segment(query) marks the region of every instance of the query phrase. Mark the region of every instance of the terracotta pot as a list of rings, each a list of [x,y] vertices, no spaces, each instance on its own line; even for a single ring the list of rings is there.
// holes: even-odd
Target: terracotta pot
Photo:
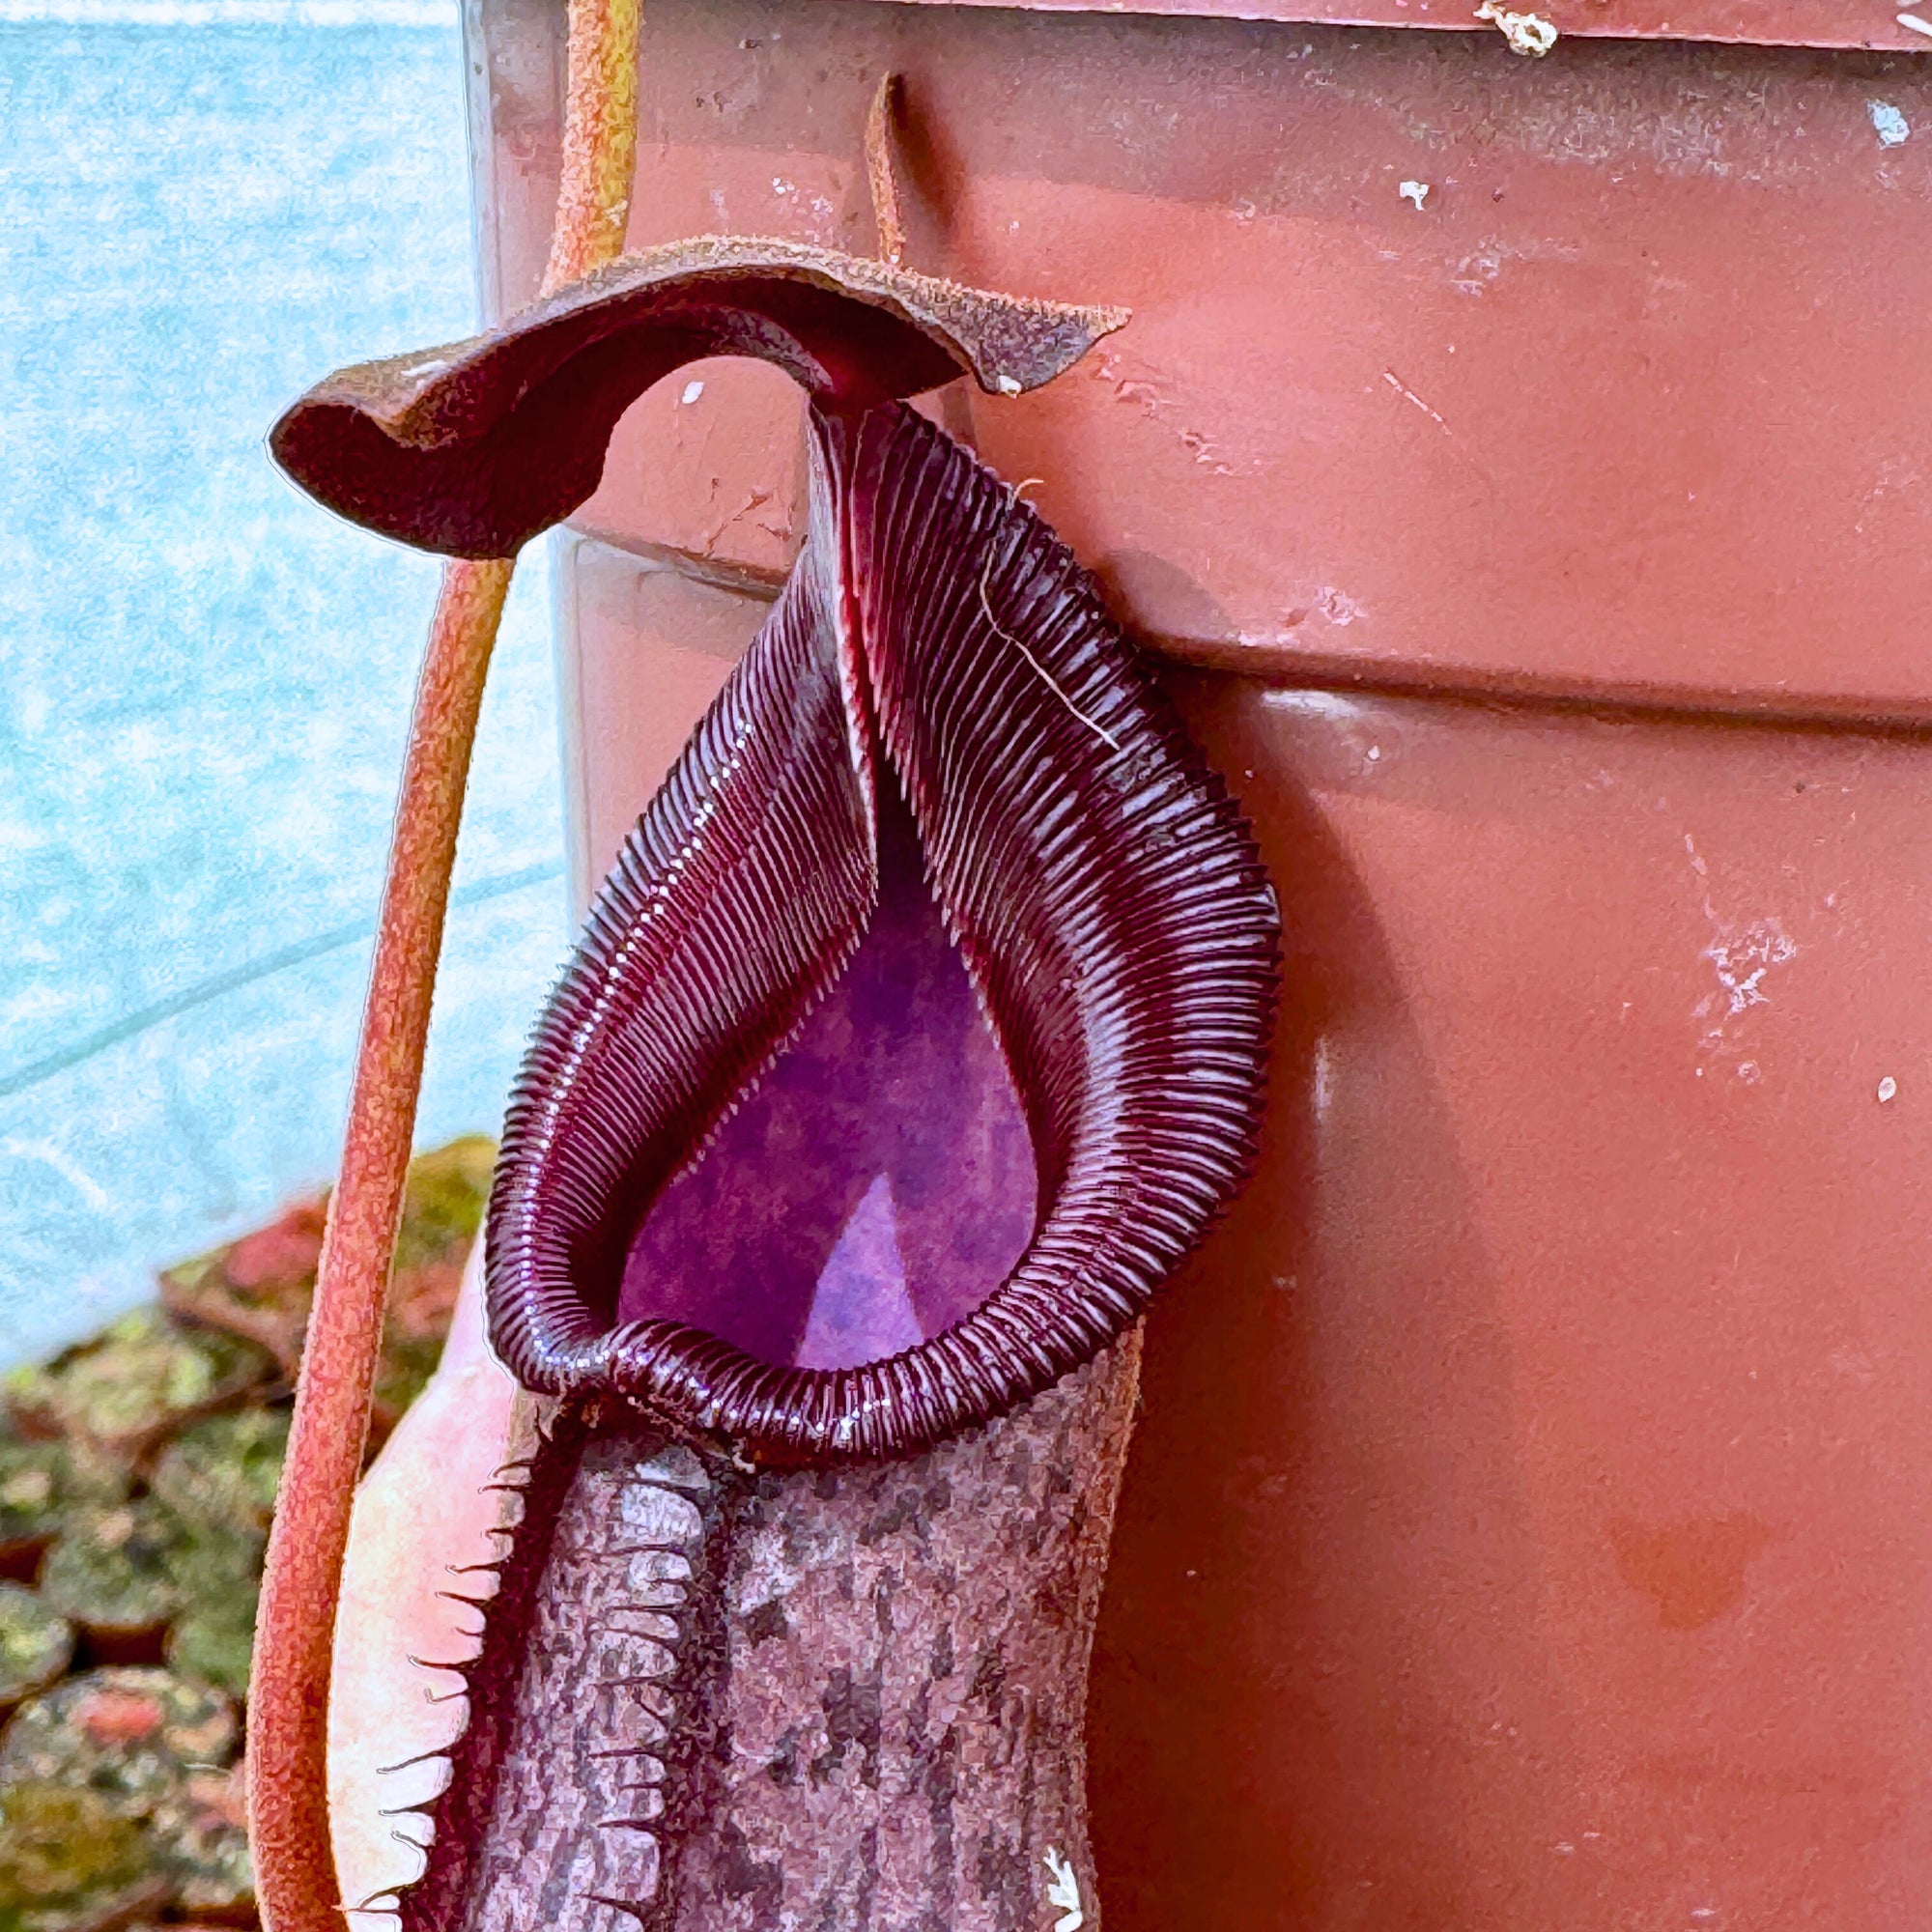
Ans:
[[[1932,844],[1928,607],[1932,84],[1911,57],[1565,41],[1546,62],[1518,60],[1498,36],[823,0],[650,0],[633,243],[724,228],[872,246],[859,132],[879,73],[900,71],[914,264],[996,287],[1134,305],[1136,322],[1070,379],[1022,403],[948,391],[931,407],[1037,499],[1153,652],[1261,830],[1289,927],[1288,1002],[1263,1173],[1157,1310],[1092,1693],[1095,1838],[1108,1929],[1421,1927],[1433,1932],[1918,1926],[1932,1875]],[[716,363],[651,392],[625,421],[599,493],[555,549],[573,861],[582,896],[760,619],[798,526],[797,402],[771,370]],[[562,9],[556,0],[469,0],[485,294],[498,312],[534,290],[554,181]],[[1832,31],[1916,46],[1889,4]],[[1660,30],[1628,0],[1596,26]],[[1690,26],[1734,35],[1732,14],[1700,3]],[[1768,4],[1763,35],[1807,31]]]

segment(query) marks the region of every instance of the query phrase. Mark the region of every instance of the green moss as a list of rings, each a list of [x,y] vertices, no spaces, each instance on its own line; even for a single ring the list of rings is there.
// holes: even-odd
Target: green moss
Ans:
[[[379,1430],[392,1426],[423,1388],[439,1362],[457,1294],[466,1249],[482,1222],[496,1145],[485,1137],[470,1137],[418,1157],[412,1166],[397,1251],[396,1267],[375,1394],[375,1409]]]
[[[23,1704],[0,1739],[0,1932],[72,1932],[142,1912],[242,1918],[252,1901],[240,1778],[234,1769],[240,1734],[233,1705],[217,1691],[158,1669],[123,1669],[89,1672]]]
[[[71,1661],[74,1639],[71,1625],[32,1590],[15,1583],[0,1583],[0,1707],[9,1706],[42,1690],[61,1676]]]
[[[0,1932],[62,1932],[113,1919],[150,1904],[159,1904],[168,1887],[166,1877],[155,1870],[147,1836],[139,1823],[119,1815],[97,1793],[55,1782],[37,1780],[0,1785]]]
[[[200,1410],[272,1376],[273,1364],[267,1352],[231,1335],[187,1330],[157,1309],[145,1309],[123,1319],[95,1340],[64,1353],[50,1365],[17,1370],[4,1383],[7,1405],[30,1431],[82,1438],[107,1448],[135,1448]]]
[[[94,1793],[115,1817],[144,1821],[183,1798],[191,1776],[231,1766],[240,1745],[240,1729],[232,1701],[217,1690],[156,1668],[109,1668],[73,1677],[21,1705],[0,1737],[0,1790],[19,1784],[48,1784]]]
[[[125,1464],[72,1444],[0,1440],[0,1549],[43,1542],[55,1534],[68,1512],[91,1504],[108,1504],[126,1499],[129,1480]]]
[[[167,1662],[183,1675],[204,1681],[241,1698],[247,1690],[264,1544],[258,1536],[216,1529],[194,1537],[178,1571],[185,1603],[167,1640]]]
[[[241,1791],[236,1703],[246,1691],[264,1542],[287,1440],[287,1412],[270,1406],[295,1357],[312,1288],[320,1206],[308,1201],[252,1236],[167,1271],[168,1308],[143,1311],[43,1367],[0,1381],[0,1549],[20,1576],[45,1544],[39,1590],[0,1583],[0,1705],[22,1699],[0,1737],[0,1932],[93,1932],[103,1923],[248,1922],[253,1896]],[[439,1359],[465,1251],[481,1225],[496,1151],[491,1140],[473,1136],[417,1158],[411,1170],[377,1397],[379,1432],[412,1401]],[[99,1633],[166,1630],[167,1669],[101,1669],[39,1689],[71,1655],[70,1617]]]
[[[471,1239],[481,1224],[496,1155],[496,1143],[488,1136],[469,1136],[416,1157],[410,1169],[396,1260],[398,1271],[446,1257],[452,1248]]]
[[[181,1620],[170,1634],[165,1652],[167,1663],[180,1673],[208,1683],[238,1696],[245,1696],[249,1680],[258,1591],[251,1590],[242,1604],[217,1607]]]
[[[206,1915],[228,1920],[244,1915],[252,1905],[254,1885],[245,1826],[245,1798],[242,1777],[230,1774],[201,1773],[191,1776],[179,1795],[157,1810],[149,1826],[158,1863],[170,1880],[176,1909],[188,1918]]]
[[[392,1325],[385,1335],[373,1400],[385,1427],[390,1427],[422,1392],[440,1361],[443,1339],[440,1334],[417,1335],[401,1334]]]
[[[164,1503],[152,1497],[108,1508],[91,1508],[75,1512],[44,1559],[41,1577],[41,1594],[57,1612],[84,1628],[114,1633],[129,1633],[155,1629],[171,1620],[186,1600],[183,1574],[191,1556],[192,1537],[188,1524]]]
[[[272,1511],[289,1430],[289,1413],[279,1409],[250,1409],[205,1419],[183,1432],[158,1459],[149,1478],[153,1492],[188,1521],[253,1533],[266,1530]]]

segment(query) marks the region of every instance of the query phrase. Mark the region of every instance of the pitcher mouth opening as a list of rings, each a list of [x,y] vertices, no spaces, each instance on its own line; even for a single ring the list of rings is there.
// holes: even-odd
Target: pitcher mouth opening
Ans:
[[[1013,1407],[1116,1339],[1216,1212],[1250,1162],[1276,966],[1273,896],[1235,807],[1105,616],[1089,582],[1032,510],[923,416],[892,404],[850,416],[814,412],[810,534],[786,591],[598,895],[583,945],[536,1033],[508,1125],[492,1208],[491,1312],[497,1351],[525,1384],[557,1396],[623,1396],[664,1426],[713,1437],[755,1462],[809,1463],[905,1454]]]
[[[1026,1116],[1004,1052],[922,872],[916,833],[896,781],[888,771],[877,787],[878,895],[860,945],[787,1044],[645,1211],[626,1254],[616,1308],[618,1325],[660,1320],[702,1330],[775,1367],[828,1372],[876,1364],[944,1333],[983,1304],[1018,1264],[1036,1232],[1038,1182]]]
[[[990,392],[1016,395],[1065,369],[1125,315],[983,293],[795,242],[710,237],[627,258],[468,345],[341,372],[286,413],[272,439],[279,461],[328,502],[376,529],[455,554],[500,555],[589,497],[619,413],[646,386],[701,355],[752,354],[786,369],[810,397],[811,484],[808,537],[774,611],[625,846],[533,1037],[512,1101],[490,1211],[489,1301],[493,1344],[527,1389],[575,1399],[615,1396],[753,1461],[815,1463],[907,1454],[1016,1406],[1117,1338],[1229,1198],[1252,1160],[1276,983],[1277,909],[1240,814],[1053,532],[969,453],[897,399],[969,372]],[[851,1082],[905,1074],[909,1140]],[[871,1042],[840,1055],[821,1037],[843,1017]],[[928,994],[917,1017],[891,1010],[908,982]]]

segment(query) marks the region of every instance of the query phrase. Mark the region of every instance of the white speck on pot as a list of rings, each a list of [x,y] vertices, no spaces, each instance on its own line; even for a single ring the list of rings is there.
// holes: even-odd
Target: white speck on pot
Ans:
[[[681,394],[680,404],[687,407],[696,404],[703,395],[705,384],[701,380],[693,380],[686,384]]]
[[[1873,99],[1867,102],[1868,114],[1881,145],[1889,148],[1905,143],[1910,134],[1910,125],[1901,110],[1891,103]]]
[[[1491,22],[1500,30],[1512,50],[1520,55],[1536,58],[1546,56],[1556,43],[1560,34],[1552,22],[1532,12],[1515,12],[1501,7],[1496,0],[1483,0],[1474,16],[1477,20]]]
[[[1399,184],[1398,191],[1399,197],[1410,202],[1418,212],[1423,211],[1432,184],[1414,180],[1406,180]]]
[[[1888,1103],[1895,1097],[1898,1088],[1896,1078],[1888,1074],[1879,1081],[1877,1089],[1877,1098],[1880,1103]]]

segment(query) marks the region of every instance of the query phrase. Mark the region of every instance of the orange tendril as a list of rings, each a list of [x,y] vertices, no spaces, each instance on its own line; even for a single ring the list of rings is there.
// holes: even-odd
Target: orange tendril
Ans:
[[[341,1932],[342,1909],[330,1837],[327,1793],[327,1724],[335,1619],[355,1484],[363,1458],[461,814],[482,696],[514,560],[458,561],[446,567],[417,689],[354,1079],[340,1177],[332,1195],[259,1612],[248,1721],[251,1829],[259,1907],[268,1932]],[[636,155],[639,0],[570,0],[566,116],[556,222],[542,290],[549,294],[621,253]]]

